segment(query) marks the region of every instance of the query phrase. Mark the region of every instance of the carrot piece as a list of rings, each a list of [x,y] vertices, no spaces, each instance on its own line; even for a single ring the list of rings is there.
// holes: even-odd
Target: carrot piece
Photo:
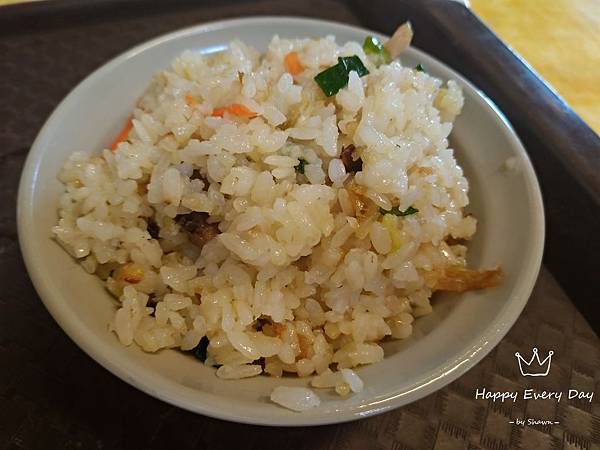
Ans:
[[[227,109],[226,107],[223,107],[219,108],[214,108],[211,114],[211,116],[213,116],[222,117]]]
[[[132,117],[130,116],[125,125],[113,141],[110,146],[111,151],[115,151],[119,143],[127,139],[128,136],[133,126],[132,121]]]
[[[302,72],[304,68],[298,57],[298,52],[293,51],[286,54],[284,58],[284,62],[287,70],[291,75],[297,75]]]
[[[235,103],[222,107],[213,109],[211,116],[215,116],[222,117],[225,112],[229,112],[231,114],[246,118],[252,118],[258,115],[256,112],[252,111],[243,104]]]
[[[187,105],[191,107],[197,106],[196,105],[200,102],[189,92],[188,91],[185,95],[185,100]]]
[[[244,117],[249,118],[256,117],[258,114],[255,112],[246,107],[245,105],[237,103],[233,103],[228,106],[228,111],[231,113],[240,117]]]

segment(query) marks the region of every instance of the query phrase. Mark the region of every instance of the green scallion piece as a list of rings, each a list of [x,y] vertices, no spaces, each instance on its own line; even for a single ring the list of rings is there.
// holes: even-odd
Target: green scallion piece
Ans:
[[[209,339],[205,336],[203,337],[202,337],[199,343],[192,351],[195,357],[201,361],[201,362],[205,362],[207,358],[207,348],[209,344]]]
[[[302,158],[299,158],[299,164],[294,167],[297,173],[304,174],[305,172],[305,165],[309,162]]]
[[[347,57],[338,57],[338,64],[342,64],[344,66],[345,70],[348,75],[352,71],[356,71],[360,78],[370,73],[358,56],[354,55]]]
[[[337,64],[321,72],[314,77],[314,79],[323,91],[327,97],[329,97],[335,94],[348,83],[348,74],[342,64]]]
[[[369,73],[369,72],[357,55],[345,57],[338,57],[338,64],[337,64],[321,72],[314,77],[314,79],[320,87],[327,97],[329,97],[337,93],[341,89],[347,85],[349,78],[349,73],[354,70],[361,77]]]
[[[420,64],[418,64],[414,69],[419,72],[423,72],[425,71],[424,67]]]
[[[372,36],[367,36],[364,41],[363,45],[363,49],[367,55],[373,56],[373,62],[378,66],[382,64],[388,63],[392,60],[389,53],[381,41],[379,41],[376,37]]]
[[[398,216],[406,216],[414,214],[420,211],[418,209],[411,206],[408,207],[405,211],[401,211],[398,207],[397,205],[390,210],[389,211],[382,208],[378,209],[382,215],[389,214],[395,215]]]

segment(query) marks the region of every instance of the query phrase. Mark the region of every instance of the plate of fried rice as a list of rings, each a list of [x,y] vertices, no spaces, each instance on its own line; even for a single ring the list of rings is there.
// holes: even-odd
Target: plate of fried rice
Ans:
[[[356,27],[311,19],[262,17],[204,24],[163,36],[124,53],[90,75],[61,102],[38,135],[25,164],[19,194],[19,235],[25,262],[38,293],[57,322],[84,351],[123,380],[154,396],[194,412],[234,421],[270,425],[307,425],[349,421],[410,403],[446,385],[472,367],[499,342],[520,314],[533,288],[541,262],[544,236],[543,209],[539,187],[527,154],[506,119],[487,97],[456,72],[411,46],[411,23],[401,24],[391,38]]]

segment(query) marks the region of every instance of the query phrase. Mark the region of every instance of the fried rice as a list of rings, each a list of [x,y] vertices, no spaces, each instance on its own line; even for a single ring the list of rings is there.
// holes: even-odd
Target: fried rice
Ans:
[[[398,60],[378,65],[359,43],[336,44],[334,37],[288,40],[274,37],[264,54],[236,40],[226,50],[211,55],[188,50],[174,60],[171,68],[157,73],[112,149],[73,153],[58,176],[65,189],[60,199],[58,224],[52,234],[89,273],[99,276],[116,299],[114,320],[109,326],[123,345],[136,345],[151,353],[170,347],[194,353],[207,364],[215,366],[218,378],[235,379],[265,374],[280,377],[285,371],[303,377],[318,375],[315,385],[327,385],[333,367],[342,370],[384,359],[383,340],[411,337],[414,319],[432,312],[430,300],[435,290],[463,290],[496,284],[497,272],[478,272],[466,268],[466,242],[476,231],[476,218],[463,212],[468,203],[468,183],[447,139],[464,102],[460,87],[452,80],[445,83],[421,70],[405,66]],[[358,56],[369,73],[349,72],[346,85],[328,98],[314,77],[343,57]],[[351,372],[344,372],[347,379],[360,384]]]

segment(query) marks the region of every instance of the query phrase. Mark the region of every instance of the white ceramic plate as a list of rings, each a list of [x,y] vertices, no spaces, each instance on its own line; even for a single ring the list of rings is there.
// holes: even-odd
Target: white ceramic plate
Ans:
[[[148,355],[134,346],[124,348],[107,328],[115,310],[115,303],[96,278],[88,274],[52,240],[50,230],[57,220],[57,200],[62,188],[56,177],[67,156],[75,151],[98,152],[116,134],[155,72],[169,65],[173,58],[186,49],[207,52],[219,51],[235,37],[263,51],[274,34],[289,38],[334,35],[341,44],[349,40],[362,41],[371,31],[336,23],[296,18],[261,17],[204,24],[163,36],[137,47],[114,59],[89,76],[62,101],[41,130],[29,154],[21,179],[18,203],[18,220],[20,243],[27,267],[38,293],[57,322],[80,347],[103,366],[128,383],[160,399],[198,413],[233,421],[271,425],[304,425],[342,422],[379,413],[407,404],[435,391],[458,377],[482,359],[503,337],[518,317],[530,294],[540,267],[544,236],[543,208],[539,187],[529,159],[510,125],[494,105],[465,79],[436,60],[413,48],[408,49],[401,58],[409,66],[422,63],[428,72],[443,79],[457,79],[464,89],[465,106],[456,123],[451,140],[471,185],[469,210],[479,219],[478,233],[470,245],[469,261],[475,267],[490,267],[500,263],[507,275],[502,287],[456,295],[438,295],[434,300],[434,313],[416,322],[414,336],[405,341],[385,344],[385,361],[358,369],[366,387],[362,393],[344,398],[320,390],[321,407],[300,414],[283,409],[267,401],[271,390],[278,385],[307,385],[307,379],[259,377],[236,381],[219,380],[213,370],[174,349]],[[516,157],[517,171],[508,174],[501,169],[508,157]]]

